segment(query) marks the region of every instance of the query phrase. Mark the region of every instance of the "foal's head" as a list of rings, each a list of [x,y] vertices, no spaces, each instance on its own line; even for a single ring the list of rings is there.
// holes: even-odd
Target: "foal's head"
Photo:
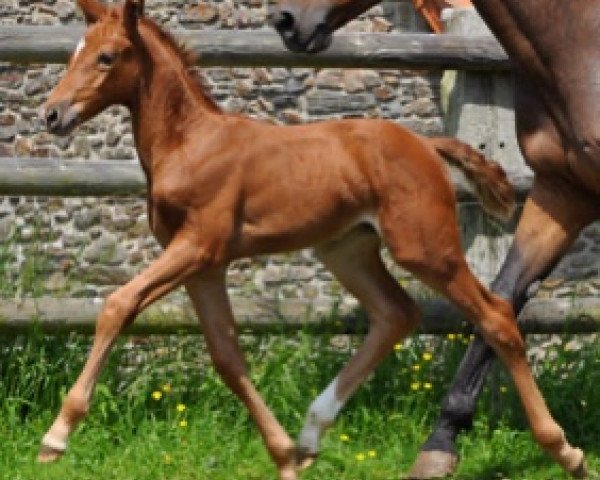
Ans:
[[[122,7],[108,7],[95,0],[76,0],[83,11],[88,27],[84,37],[79,43],[69,62],[66,72],[42,108],[41,112],[49,131],[56,134],[67,134],[79,124],[94,116],[107,107],[116,104],[129,105],[132,100],[139,81],[142,49],[137,27],[138,20],[143,13],[143,0],[127,0]]]
[[[281,36],[287,48],[293,51],[314,53],[324,50],[330,45],[333,32],[372,6],[376,4],[381,0],[278,0],[279,4],[273,11],[271,15],[271,23]]]

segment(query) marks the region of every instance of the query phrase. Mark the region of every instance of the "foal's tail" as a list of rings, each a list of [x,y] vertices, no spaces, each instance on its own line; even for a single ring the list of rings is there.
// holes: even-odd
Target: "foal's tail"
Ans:
[[[448,137],[433,137],[428,139],[439,154],[452,165],[462,170],[469,182],[473,187],[476,195],[487,213],[495,217],[505,221],[510,219],[515,209],[515,190],[508,180],[505,172],[499,164],[490,160],[473,148],[459,140]]]

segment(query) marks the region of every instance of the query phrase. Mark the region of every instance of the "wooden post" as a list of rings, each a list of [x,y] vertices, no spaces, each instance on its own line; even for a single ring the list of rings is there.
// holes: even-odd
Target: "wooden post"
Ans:
[[[515,134],[512,77],[511,72],[486,72],[446,71],[442,80],[442,104],[445,115],[445,126],[447,134],[461,139],[483,152],[487,156],[496,160],[508,171],[511,177],[532,176],[531,170],[526,166],[520,153]],[[505,229],[498,223],[489,219],[476,205],[461,205],[460,210],[463,239],[468,261],[478,277],[487,283],[494,278],[504,259],[511,243],[515,220]],[[446,23],[446,30],[449,34],[462,35],[468,38],[476,38],[483,35],[492,35],[473,7],[443,10]]]

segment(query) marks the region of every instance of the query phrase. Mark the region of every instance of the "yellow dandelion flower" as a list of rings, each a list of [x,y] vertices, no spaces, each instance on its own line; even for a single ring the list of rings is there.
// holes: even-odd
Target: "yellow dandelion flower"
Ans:
[[[455,340],[456,338],[456,334],[452,333],[450,333],[447,335],[447,339],[451,341]]]
[[[171,455],[165,453],[163,457],[164,463],[168,465],[172,463],[172,459]]]
[[[581,402],[580,402],[582,407],[585,407],[583,408],[587,407],[587,401],[585,400],[581,400]]]
[[[419,390],[421,386],[420,382],[412,382],[410,386],[411,390],[416,391],[418,391]]]
[[[189,425],[188,424],[187,420],[183,419],[184,420],[179,421],[179,427],[184,428],[185,428]]]
[[[430,352],[427,352],[423,353],[422,357],[424,361],[431,361],[433,357],[433,356]]]
[[[186,405],[184,404],[179,403],[176,407],[176,410],[181,413],[185,411],[186,409]]]
[[[394,346],[394,350],[397,351],[403,350],[401,349],[403,348],[402,344],[398,343],[397,342]]]
[[[157,401],[161,399],[162,397],[162,392],[157,390],[158,391],[154,391],[151,395],[153,399]]]
[[[504,394],[505,393],[507,393],[508,389],[506,386],[501,386],[500,388],[500,392]]]
[[[418,364],[416,364],[411,367],[413,371],[419,371],[421,368],[422,367]]]
[[[430,382],[426,382],[423,384],[423,388],[426,390],[431,390],[433,387],[431,383]]]
[[[164,393],[169,393],[171,390],[171,385],[167,383],[162,386],[162,389]]]
[[[370,450],[367,452],[367,456],[370,458],[375,458],[377,456],[377,452],[374,450]]]
[[[346,434],[340,434],[339,439],[343,442],[348,442],[350,441],[350,437]]]
[[[366,457],[364,453],[361,452],[356,454],[355,457],[358,462],[360,462],[364,461]]]
[[[472,334],[469,336],[469,340],[472,341],[475,339],[475,336],[476,335]]]

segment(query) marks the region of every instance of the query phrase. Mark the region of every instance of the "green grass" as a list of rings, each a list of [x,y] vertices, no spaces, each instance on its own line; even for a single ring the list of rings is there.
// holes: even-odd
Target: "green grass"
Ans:
[[[33,332],[30,336],[0,340],[0,480],[116,479],[123,480],[197,479],[226,480],[276,478],[275,470],[248,415],[211,368],[200,337],[148,339],[133,346],[120,342],[101,378],[90,415],[72,437],[67,455],[54,465],[36,465],[35,458],[40,439],[59,408],[62,397],[77,375],[90,345],[87,338],[78,336],[49,338]],[[463,339],[417,339],[394,352],[344,409],[337,422],[324,438],[321,456],[313,466],[301,475],[301,479],[380,480],[398,479],[405,472],[431,428],[440,403],[465,348]],[[288,431],[296,435],[302,425],[305,411],[313,397],[330,381],[358,344],[358,338],[346,343],[340,339],[301,335],[242,338],[254,381]],[[499,368],[493,374],[493,385],[485,390],[472,433],[461,437],[459,448],[463,459],[456,479],[471,480],[542,480],[568,478],[533,444],[513,389]],[[555,416],[565,428],[571,441],[587,450],[589,467],[600,471],[600,347],[591,344],[578,351],[564,350],[568,337],[551,349],[553,359],[536,364],[538,379]],[[159,400],[152,398],[155,391],[163,392]],[[176,410],[179,403],[187,406],[184,412]]]

